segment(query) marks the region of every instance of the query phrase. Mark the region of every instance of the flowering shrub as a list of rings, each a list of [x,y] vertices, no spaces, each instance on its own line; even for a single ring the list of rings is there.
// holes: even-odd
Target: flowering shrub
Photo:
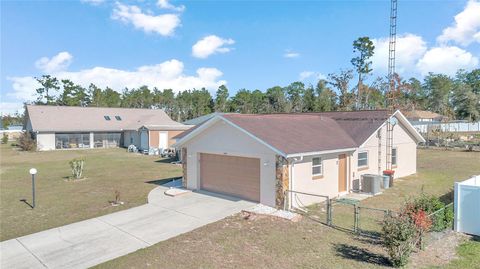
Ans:
[[[384,219],[382,227],[383,235],[383,243],[386,249],[392,263],[395,267],[399,267],[403,266],[407,264],[411,253],[415,245],[415,241],[414,240],[416,232],[416,228],[415,225],[407,215],[402,215],[400,214],[395,216],[388,216]]]
[[[383,235],[383,243],[390,257],[391,262],[394,266],[399,267],[406,265],[409,257],[414,247],[423,248],[423,238],[427,232],[433,228],[435,231],[435,225],[443,225],[440,227],[445,227],[452,214],[451,210],[439,211],[443,214],[437,214],[433,215],[434,218],[429,217],[429,215],[443,208],[444,204],[437,198],[433,196],[429,196],[422,193],[419,197],[414,198],[413,200],[407,201],[398,214],[393,216],[388,216],[384,219],[382,227]],[[437,215],[440,217],[437,221]]]

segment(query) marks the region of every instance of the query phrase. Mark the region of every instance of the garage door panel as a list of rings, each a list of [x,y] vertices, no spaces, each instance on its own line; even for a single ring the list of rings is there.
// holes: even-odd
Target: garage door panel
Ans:
[[[260,201],[260,159],[256,158],[251,158],[201,153],[200,156],[200,182],[201,188],[206,190],[228,194],[255,201]]]

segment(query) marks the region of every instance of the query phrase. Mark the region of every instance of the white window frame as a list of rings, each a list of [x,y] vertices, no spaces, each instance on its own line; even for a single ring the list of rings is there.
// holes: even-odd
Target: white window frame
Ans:
[[[312,159],[312,176],[322,176],[323,174],[323,159],[320,157],[315,157],[313,158]],[[320,167],[320,173],[315,174],[314,172],[313,174],[313,169],[317,167]],[[319,159],[320,160],[319,164],[315,165],[314,162],[315,159]]]
[[[364,168],[369,166],[369,155],[368,151],[364,150],[366,151],[359,151],[357,155],[357,167],[360,168]],[[358,164],[360,160],[360,158],[359,157],[361,153],[366,153],[366,164],[364,165],[358,165]]]
[[[393,166],[397,166],[398,164],[398,147],[394,147],[392,148],[391,159],[391,165]],[[395,149],[395,163],[393,162],[394,156],[393,152]]]

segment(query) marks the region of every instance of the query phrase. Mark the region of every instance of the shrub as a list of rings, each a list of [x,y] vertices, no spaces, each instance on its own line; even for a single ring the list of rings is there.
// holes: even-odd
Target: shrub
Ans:
[[[2,144],[4,144],[8,143],[8,135],[5,133],[4,132],[1,140]]]
[[[31,133],[27,131],[22,133],[18,140],[18,146],[24,151],[33,151],[36,147],[36,142],[33,138]]]
[[[453,203],[452,206],[450,206],[445,209],[444,216],[445,228],[452,227],[453,227],[454,218],[454,214]]]
[[[407,206],[411,207],[411,210],[417,211],[422,210],[428,215],[432,214],[431,219],[432,223],[431,230],[436,231],[442,231],[451,226],[453,222],[453,207],[445,208],[445,204],[439,198],[432,195],[428,195],[423,192],[421,195],[407,202]],[[440,210],[444,208],[446,210]]]
[[[84,167],[85,160],[83,159],[74,159],[69,162],[74,179],[78,179],[82,178],[83,171]]]
[[[407,204],[411,204],[416,211],[421,210],[425,211],[428,215],[444,207],[446,205],[442,202],[441,202],[439,198],[435,196],[426,194],[421,192],[420,196],[416,197],[412,200],[411,201],[407,201]]]
[[[387,250],[388,255],[390,256],[390,260],[395,267],[401,267],[406,265],[413,249],[415,244],[415,236],[417,232],[415,225],[407,215],[403,214],[404,215],[400,214],[395,216],[386,216],[383,222],[382,229],[383,233],[382,237],[384,246]]]

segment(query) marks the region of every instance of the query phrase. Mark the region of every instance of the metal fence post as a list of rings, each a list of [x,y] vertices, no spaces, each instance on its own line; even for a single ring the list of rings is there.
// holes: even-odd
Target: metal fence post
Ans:
[[[359,233],[359,208],[355,203],[354,206],[354,233]]]
[[[330,198],[327,198],[327,224],[328,226],[332,226],[332,206]]]

